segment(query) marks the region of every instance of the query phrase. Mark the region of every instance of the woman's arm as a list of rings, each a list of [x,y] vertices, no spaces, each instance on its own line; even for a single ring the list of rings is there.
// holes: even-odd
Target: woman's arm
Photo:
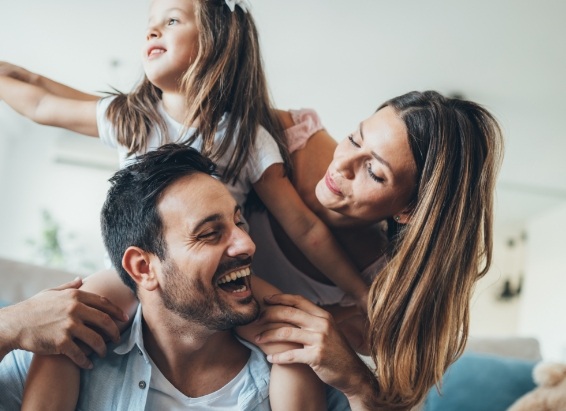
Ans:
[[[268,356],[268,360],[275,364],[293,364],[300,363],[309,365],[319,377],[324,382],[343,392],[349,400],[352,410],[363,411],[379,411],[378,400],[377,382],[372,372],[350,347],[345,339],[336,328],[332,316],[326,311],[300,296],[280,294],[265,298],[265,303],[269,305],[263,312],[258,322],[259,324],[280,323],[287,323],[291,326],[277,328],[260,333],[255,340],[259,343],[288,342],[300,344],[304,347]]]
[[[63,128],[89,136],[98,137],[98,131],[96,115],[97,100],[65,97],[55,94],[48,88],[18,80],[7,76],[0,76],[0,100],[4,100],[11,107],[20,114],[39,124]],[[65,95],[72,95],[70,93],[63,93]]]
[[[107,299],[78,289],[82,284],[82,280],[78,279],[60,286],[43,291],[32,297],[15,305],[6,307],[0,310],[0,360],[12,349],[21,349],[40,354],[64,354],[78,366],[89,369],[92,364],[76,342],[81,342],[85,346],[103,356],[106,350],[105,338],[116,342],[119,338],[119,331],[113,320],[124,321],[128,318],[123,311]]]

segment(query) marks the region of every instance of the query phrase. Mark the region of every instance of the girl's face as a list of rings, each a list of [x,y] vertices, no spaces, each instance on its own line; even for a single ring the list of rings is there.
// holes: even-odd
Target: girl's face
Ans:
[[[198,51],[198,31],[195,18],[194,2],[190,0],[153,0],[150,7],[146,40],[142,52],[142,57],[145,73],[151,83],[164,91],[174,91],[178,90],[179,81],[197,55]]]
[[[409,144],[406,126],[391,107],[384,107],[359,125],[359,129],[339,144],[336,149],[331,163],[324,178],[316,186],[316,196],[323,206],[349,219],[376,222],[398,214],[401,218],[400,223],[406,223],[409,218],[409,204],[416,185],[416,166]]]

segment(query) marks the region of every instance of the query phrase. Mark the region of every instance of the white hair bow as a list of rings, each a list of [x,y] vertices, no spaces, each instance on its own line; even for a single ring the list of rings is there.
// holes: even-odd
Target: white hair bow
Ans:
[[[225,0],[225,2],[228,6],[230,8],[231,12],[234,12],[236,4],[238,6],[246,13],[250,10],[251,10],[251,4],[246,0]]]

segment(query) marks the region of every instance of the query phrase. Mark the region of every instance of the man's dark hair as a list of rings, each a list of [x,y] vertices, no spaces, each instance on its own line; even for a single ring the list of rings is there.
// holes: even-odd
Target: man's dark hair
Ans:
[[[155,255],[162,261],[166,258],[167,249],[163,236],[163,225],[157,207],[162,192],[179,178],[199,172],[216,177],[216,167],[214,163],[194,149],[183,145],[167,144],[158,149],[137,157],[136,162],[125,168],[118,171],[110,180],[111,186],[101,212],[101,226],[103,239],[113,265],[124,282],[136,293],[137,288],[136,284],[122,266],[122,258],[126,249],[131,246],[135,246]]]

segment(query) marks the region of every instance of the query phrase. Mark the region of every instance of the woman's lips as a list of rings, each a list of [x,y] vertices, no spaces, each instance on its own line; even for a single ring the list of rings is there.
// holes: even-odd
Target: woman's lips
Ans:
[[[331,174],[327,171],[326,175],[325,176],[325,183],[327,187],[330,191],[336,195],[342,196],[343,194],[342,193],[330,175]]]

